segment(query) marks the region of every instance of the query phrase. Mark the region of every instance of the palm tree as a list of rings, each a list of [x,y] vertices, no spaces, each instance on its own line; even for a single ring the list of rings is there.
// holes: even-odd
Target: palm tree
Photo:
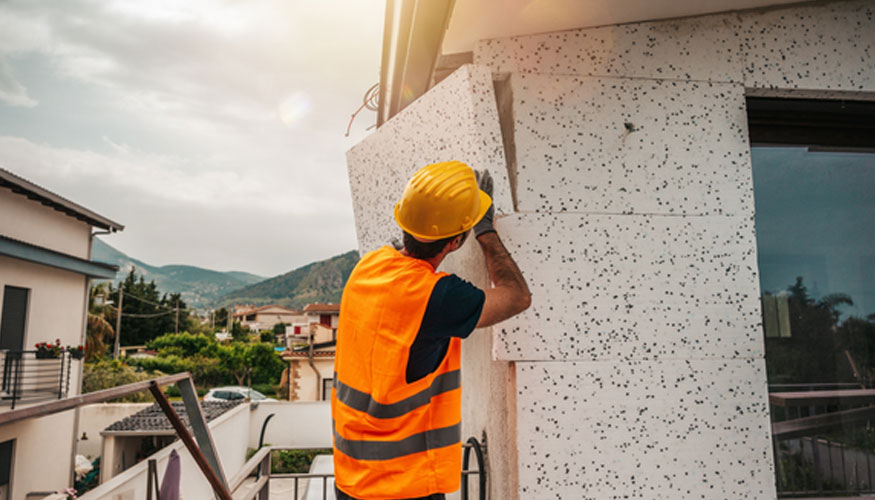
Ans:
[[[86,361],[92,361],[102,358],[106,352],[107,342],[111,342],[115,335],[115,330],[110,322],[115,316],[114,308],[106,303],[95,299],[101,296],[105,299],[112,293],[112,283],[100,283],[92,287],[89,299],[89,308],[86,333]]]

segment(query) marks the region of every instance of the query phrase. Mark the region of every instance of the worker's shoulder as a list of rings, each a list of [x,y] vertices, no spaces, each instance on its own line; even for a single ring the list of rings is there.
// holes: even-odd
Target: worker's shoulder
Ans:
[[[456,296],[460,295],[464,296],[468,295],[476,297],[484,293],[481,289],[465,279],[455,274],[446,274],[439,279],[436,283],[432,293],[433,296]]]

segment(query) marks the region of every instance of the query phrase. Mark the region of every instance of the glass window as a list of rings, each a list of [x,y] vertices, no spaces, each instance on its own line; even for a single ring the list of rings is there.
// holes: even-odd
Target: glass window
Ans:
[[[858,495],[872,492],[875,475],[875,154],[869,149],[798,144],[758,145],[752,127],[751,148],[756,213],[755,220],[768,380],[776,469],[776,481],[779,497]],[[810,140],[818,134],[808,133],[805,140]]]

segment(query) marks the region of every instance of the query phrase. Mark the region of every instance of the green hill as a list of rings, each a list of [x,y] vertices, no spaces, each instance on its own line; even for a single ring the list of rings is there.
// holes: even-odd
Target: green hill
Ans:
[[[309,303],[339,303],[344,285],[359,257],[358,252],[354,250],[331,258],[309,264],[284,274],[231,292],[216,300],[214,306],[221,307],[236,303],[250,303],[256,305],[277,304],[296,309],[301,309]]]
[[[202,309],[209,308],[214,300],[233,290],[262,281],[264,277],[242,272],[221,272],[192,266],[182,265],[153,266],[124,254],[98,238],[93,239],[92,260],[117,265],[120,270],[113,283],[117,284],[124,279],[132,268],[136,268],[137,274],[143,276],[146,282],[154,280],[159,290],[168,293],[181,293],[182,299],[191,307]]]

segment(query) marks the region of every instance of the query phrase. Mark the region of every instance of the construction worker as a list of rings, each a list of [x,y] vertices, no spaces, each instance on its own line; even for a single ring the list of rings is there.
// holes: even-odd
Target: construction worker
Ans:
[[[476,328],[488,327],[526,310],[531,300],[527,284],[493,227],[492,180],[487,171],[479,175],[462,162],[444,162],[423,167],[412,176],[395,208],[395,220],[404,232],[403,250],[385,246],[362,257],[350,276],[342,296],[335,364],[335,385],[332,396],[336,490],[338,500],[374,500],[441,499],[459,488],[461,471],[461,397],[460,364],[461,341]],[[435,271],[445,257],[462,246],[471,230],[481,248],[493,287],[484,291],[454,275]]]

